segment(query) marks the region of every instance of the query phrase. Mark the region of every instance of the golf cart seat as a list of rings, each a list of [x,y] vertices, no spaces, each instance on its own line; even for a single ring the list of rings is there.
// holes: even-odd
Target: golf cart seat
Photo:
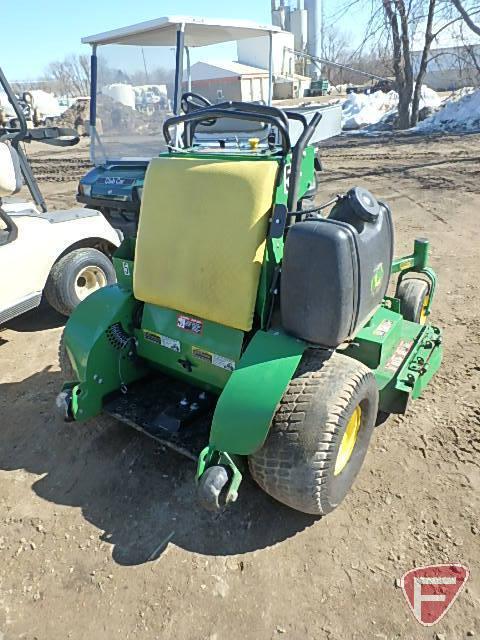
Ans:
[[[0,198],[14,195],[20,190],[23,185],[23,180],[18,155],[15,149],[5,142],[0,142]]]
[[[150,163],[145,182],[139,225],[134,276],[134,293],[136,298],[144,302],[190,314],[219,324],[249,332],[252,326],[259,279],[264,256],[268,224],[274,196],[278,164],[275,160],[229,160],[198,158],[157,158]]]

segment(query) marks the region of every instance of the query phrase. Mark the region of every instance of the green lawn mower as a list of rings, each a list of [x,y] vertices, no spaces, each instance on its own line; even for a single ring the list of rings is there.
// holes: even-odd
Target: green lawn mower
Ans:
[[[302,512],[323,516],[337,507],[350,489],[364,460],[373,429],[382,415],[405,412],[410,398],[417,399],[440,366],[442,355],[442,332],[428,323],[437,277],[428,265],[429,242],[417,239],[412,255],[394,261],[391,210],[358,186],[323,207],[303,211],[298,204],[314,182],[314,148],[308,144],[321,115],[303,123],[303,134],[292,149],[287,120],[303,116],[260,105],[225,103],[166,120],[164,133],[169,151],[150,162],[146,176],[137,238],[125,240],[114,258],[119,283],[100,290],[81,303],[68,322],[60,349],[66,381],[56,403],[67,421],[83,422],[105,411],[197,462],[198,497],[205,507],[215,511],[236,500],[243,475],[249,470],[257,484],[273,498]],[[196,126],[219,117],[268,123],[272,131],[264,145],[253,140],[237,148],[197,148],[193,143]],[[394,298],[386,295],[393,274],[399,276]],[[183,147],[172,134],[173,127],[183,130]]]

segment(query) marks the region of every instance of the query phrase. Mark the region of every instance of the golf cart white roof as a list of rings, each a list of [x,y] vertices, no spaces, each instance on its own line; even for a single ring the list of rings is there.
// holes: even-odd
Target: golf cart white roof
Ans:
[[[185,29],[185,47],[199,47],[252,38],[266,36],[272,33],[282,32],[281,28],[271,25],[259,25],[251,21],[239,20],[208,19],[183,16],[173,16],[160,18],[83,38],[81,43],[93,45],[117,44],[143,46],[176,46],[177,30],[183,25]]]

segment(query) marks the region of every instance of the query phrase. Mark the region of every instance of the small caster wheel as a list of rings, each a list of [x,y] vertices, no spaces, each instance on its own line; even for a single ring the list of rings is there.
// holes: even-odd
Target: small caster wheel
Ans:
[[[199,480],[198,491],[198,496],[199,502],[203,508],[209,511],[214,512],[221,510],[226,506],[227,489],[230,479],[226,468],[222,466],[213,466],[208,468]]]
[[[397,288],[396,297],[401,301],[401,312],[405,320],[423,325],[427,324],[428,318],[427,312],[430,301],[430,290],[427,282],[421,279],[412,277],[404,279]]]
[[[66,422],[73,422],[72,405],[72,395],[71,391],[62,391],[57,395],[55,403],[56,410],[58,415]]]

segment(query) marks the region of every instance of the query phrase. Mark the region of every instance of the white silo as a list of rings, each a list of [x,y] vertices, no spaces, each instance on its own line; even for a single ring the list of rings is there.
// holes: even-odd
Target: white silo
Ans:
[[[290,13],[290,27],[295,37],[295,49],[303,52],[306,50],[308,38],[308,14],[304,7],[304,0],[298,0],[297,9]]]
[[[308,12],[308,44],[307,49],[309,54],[316,57],[321,57],[322,53],[322,36],[323,28],[322,24],[323,20],[322,11],[322,0],[305,0],[305,7]],[[312,64],[311,68],[313,76],[320,77],[320,71],[317,65]]]
[[[103,93],[115,101],[135,110],[136,102],[135,90],[131,84],[115,83],[114,84],[108,85],[103,88]]]

